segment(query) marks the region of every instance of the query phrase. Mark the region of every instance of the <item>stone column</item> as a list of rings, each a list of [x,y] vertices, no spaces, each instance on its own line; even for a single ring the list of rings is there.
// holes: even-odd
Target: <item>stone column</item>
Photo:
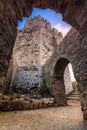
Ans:
[[[53,97],[54,97],[57,104],[57,106],[66,106],[67,104],[67,102],[65,92],[65,88],[64,81],[61,77],[61,79],[55,79],[54,84],[52,87],[52,92],[51,92]]]
[[[7,69],[8,71],[9,64],[11,57],[13,49],[14,43],[15,43],[16,35],[16,28],[14,18],[15,20],[14,15],[14,10],[13,12],[9,3],[8,5],[8,1],[4,0],[6,1],[2,1],[2,0],[0,2],[0,77],[2,77],[6,78],[7,74]],[[3,89],[5,86],[5,84],[3,84]]]
[[[82,35],[82,39],[79,52],[80,56],[79,67],[79,89],[80,95],[81,107],[83,108],[81,108],[83,112],[83,115],[84,119],[87,119],[87,26],[86,26],[81,30],[84,31]]]

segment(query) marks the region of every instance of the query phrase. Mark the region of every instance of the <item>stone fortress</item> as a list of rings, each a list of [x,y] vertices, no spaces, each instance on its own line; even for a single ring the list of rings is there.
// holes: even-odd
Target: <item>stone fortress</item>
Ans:
[[[10,88],[13,88],[12,92],[13,91],[14,91],[18,93],[29,93],[31,89],[33,89],[37,87],[45,86],[50,87],[50,83],[48,84],[46,85],[47,79],[45,79],[45,74],[46,76],[47,71],[45,71],[47,61],[49,60],[56,50],[61,41],[63,40],[62,33],[58,32],[56,29],[52,28],[51,27],[50,23],[49,23],[45,20],[39,16],[33,19],[29,19],[26,23],[26,24],[23,30],[19,30],[14,49],[14,52],[13,52],[15,60],[13,60],[13,64],[11,65],[10,65],[9,70],[8,76],[13,73],[12,80],[11,78]],[[64,80],[65,84],[66,94],[67,94],[73,90],[70,76],[69,67],[67,66],[65,70],[64,76]],[[11,66],[14,66],[12,68],[12,70],[11,71]],[[14,65],[14,64],[16,60],[16,64]],[[53,64],[52,62],[49,64]],[[49,66],[47,69],[49,70]],[[51,69],[50,71],[52,71]],[[50,82],[50,78],[49,81]]]
[[[12,57],[13,49],[17,35],[17,24],[18,20],[22,20],[22,17],[30,17],[31,14],[34,7],[35,8],[47,9],[49,8],[53,10],[57,13],[61,13],[64,21],[71,25],[74,29],[71,30],[58,47],[57,50],[57,63],[55,62],[56,60],[55,56],[56,52],[53,55],[51,61],[53,63],[53,67],[51,63],[50,65],[49,59],[45,66],[49,65],[49,69],[47,72],[47,77],[45,74],[45,79],[48,79],[48,80],[45,81],[49,81],[48,77],[52,77],[50,78],[53,79],[54,76],[56,80],[50,80],[52,82],[51,86],[51,90],[56,93],[54,93],[56,99],[60,104],[60,98],[65,100],[64,91],[64,84],[63,80],[64,70],[67,64],[70,63],[72,64],[74,73],[78,84],[79,93],[81,105],[81,110],[83,111],[83,115],[84,119],[87,119],[87,0],[73,0],[75,1],[69,0],[42,0],[15,0],[11,0],[13,1],[7,0],[0,0],[0,78],[1,80],[4,76],[5,82],[1,84],[3,89],[3,93],[8,95],[9,91],[9,86],[6,82],[8,68]],[[50,68],[54,68],[54,74],[52,71],[50,74]],[[52,85],[55,81],[55,85],[53,87]],[[60,105],[64,105],[65,101],[63,104]],[[15,71],[14,74],[15,76]],[[10,75],[9,78],[11,77]]]

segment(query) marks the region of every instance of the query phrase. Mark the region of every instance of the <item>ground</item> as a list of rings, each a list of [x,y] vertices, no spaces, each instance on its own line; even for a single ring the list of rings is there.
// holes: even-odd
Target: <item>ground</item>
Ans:
[[[0,130],[87,130],[87,121],[85,121],[83,120],[83,116],[81,110],[80,103],[77,101],[73,102],[75,103],[70,102],[69,105],[70,106],[64,107],[49,108],[36,110],[25,111],[21,111],[5,112],[0,112]]]

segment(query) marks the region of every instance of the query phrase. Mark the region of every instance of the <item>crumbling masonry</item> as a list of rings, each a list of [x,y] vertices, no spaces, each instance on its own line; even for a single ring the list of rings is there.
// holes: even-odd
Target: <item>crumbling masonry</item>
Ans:
[[[55,29],[53,28],[52,30],[50,23],[49,23],[45,20],[39,16],[32,19],[28,20],[26,24],[24,29],[20,31],[18,31],[18,35],[16,41],[13,54],[14,54],[13,60],[12,60],[9,66],[7,82],[9,88],[9,92],[12,93],[12,92],[23,93],[28,93],[33,89],[37,87],[46,86],[45,82],[46,83],[47,81],[45,80],[45,76],[47,72],[45,72],[44,67],[49,58],[52,56],[59,44],[62,39],[62,34]],[[70,75],[69,69],[67,66],[64,76],[65,80],[65,84],[66,92],[67,93],[71,92],[73,90]],[[11,64],[12,62],[13,61],[13,63],[14,64]],[[49,88],[49,84],[47,87]],[[47,68],[48,70],[50,69],[48,68]],[[51,69],[50,72],[52,71]],[[15,61],[14,59],[15,57]],[[15,63],[16,61],[16,65]],[[51,64],[53,64],[52,62]],[[13,65],[13,68],[12,66]],[[12,78],[9,78],[10,77]],[[50,82],[50,79],[49,80]]]
[[[75,28],[76,28],[77,31],[71,31],[66,37],[60,45],[57,52],[58,56],[58,61],[55,67],[55,58],[53,55],[52,59],[53,58],[52,62],[54,62],[55,69],[54,70],[55,84],[52,90],[55,89],[60,89],[60,86],[63,87],[63,77],[62,77],[65,66],[70,62],[72,63],[75,76],[79,86],[79,92],[81,104],[82,109],[84,118],[87,119],[87,43],[87,0],[73,0],[75,1],[69,0],[43,0],[17,0],[10,0],[12,1],[6,0],[0,0],[0,77],[7,77],[7,72],[10,60],[11,60],[13,49],[15,41],[17,34],[17,21],[22,19],[23,16],[30,16],[31,13],[33,8],[36,7],[44,9],[50,8],[57,12],[61,13],[63,17],[64,22],[65,21]],[[8,90],[6,86],[2,86],[4,87],[4,93],[8,93]],[[52,93],[55,95],[57,99],[61,97],[61,95],[58,98],[58,93]],[[58,53],[60,49],[61,54],[58,54]],[[48,61],[49,68],[51,67]],[[57,82],[59,85],[56,86]],[[62,94],[63,92],[60,93]],[[60,60],[59,58],[60,56]],[[57,74],[56,72],[57,70]]]

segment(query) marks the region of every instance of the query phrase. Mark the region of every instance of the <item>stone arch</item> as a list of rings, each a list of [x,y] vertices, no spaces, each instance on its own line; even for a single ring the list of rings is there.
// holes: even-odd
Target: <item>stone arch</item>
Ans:
[[[5,0],[6,1],[1,0],[0,3],[0,9],[1,29],[0,27],[2,34],[0,37],[1,43],[0,66],[0,72],[3,77],[3,75],[7,76],[7,72],[9,64],[11,58],[14,45],[17,33],[17,21],[22,19],[23,16],[30,16],[33,8],[38,8],[45,9],[49,8],[53,10],[62,14],[63,18],[63,20],[70,24],[72,26],[78,29],[81,33],[82,34],[86,32],[86,28],[85,30],[84,27],[84,26],[86,27],[87,26],[86,21],[87,20],[86,17],[82,17],[85,16],[87,11],[86,4],[87,6],[86,0],[77,0],[71,1],[65,0],[67,1],[51,0],[27,0],[29,1],[23,0],[20,3],[20,0],[13,1],[9,1],[9,2]],[[79,17],[79,18],[77,17],[78,15]],[[3,23],[4,20],[4,25]],[[4,75],[3,73],[4,70]],[[82,30],[84,29],[84,31]],[[6,36],[5,34],[6,32]],[[56,3],[58,4],[55,4]],[[10,11],[11,10],[13,11]]]
[[[87,78],[87,44],[86,46],[87,40],[87,0],[73,0],[75,1],[69,0],[60,0],[62,1],[56,0],[26,0],[28,1],[24,0],[20,1],[21,0],[10,1],[4,0],[6,1],[0,0],[0,40],[0,76],[6,75],[4,76],[6,77],[9,64],[12,54],[12,52],[16,37],[17,33],[17,21],[22,19],[23,16],[30,16],[31,13],[33,8],[36,7],[40,8],[45,9],[49,8],[55,10],[53,11],[60,12],[63,16],[63,20],[70,24],[74,27],[79,31],[81,35],[81,39],[78,38],[79,44],[76,45],[76,50],[72,52],[74,53],[76,51],[77,52],[76,57],[73,53],[72,55],[75,57],[73,58],[77,58],[78,68],[75,68],[75,71],[78,71],[78,73],[77,77],[79,82],[80,82],[80,86],[79,88],[81,92],[81,94],[80,94],[84,101],[84,103],[82,103],[82,109],[84,112],[84,117],[87,118]],[[58,4],[55,4],[56,3]]]
[[[54,67],[53,77],[54,79],[54,84],[52,88],[52,94],[55,98],[58,105],[67,105],[66,97],[65,92],[64,77],[64,71],[66,67],[69,63],[69,60],[65,58],[59,58],[56,63]]]
[[[54,77],[57,79],[63,79],[63,77],[64,71],[69,62],[66,58],[59,58],[59,59],[56,63],[54,69]]]
[[[67,102],[65,92],[64,77],[64,71],[66,67],[70,62],[71,64],[70,59],[69,61],[66,57],[68,56],[65,56],[65,58],[62,57],[62,58],[57,59],[57,61],[54,67],[54,71],[53,75],[54,83],[52,87],[52,94],[55,98],[56,102],[58,106],[62,105],[63,106],[67,105]],[[80,80],[80,75],[78,75],[78,70],[76,73],[76,70],[78,66],[78,63],[76,67],[75,61],[72,62],[74,73],[75,78],[78,84],[79,96],[81,105],[81,109],[83,112],[83,116],[86,120],[87,118],[86,114],[87,115],[86,111],[87,113],[86,104],[86,88],[84,89],[85,84],[84,83],[84,81]],[[82,85],[84,84],[84,86]]]

